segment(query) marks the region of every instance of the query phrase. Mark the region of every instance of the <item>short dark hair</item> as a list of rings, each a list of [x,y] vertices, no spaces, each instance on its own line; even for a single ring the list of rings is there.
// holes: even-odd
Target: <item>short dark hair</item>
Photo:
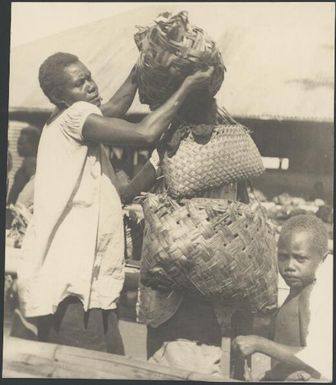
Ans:
[[[280,234],[280,238],[286,238],[295,231],[296,232],[301,231],[305,231],[309,233],[313,236],[313,246],[322,258],[325,257],[328,251],[328,234],[323,222],[313,214],[304,214],[300,215],[297,215],[291,218],[283,224]]]
[[[53,104],[57,105],[57,102],[55,101],[53,96],[58,92],[63,83],[64,79],[64,68],[74,63],[79,61],[77,56],[69,53],[57,52],[46,59],[41,65],[39,69],[39,83],[41,88],[43,92]]]

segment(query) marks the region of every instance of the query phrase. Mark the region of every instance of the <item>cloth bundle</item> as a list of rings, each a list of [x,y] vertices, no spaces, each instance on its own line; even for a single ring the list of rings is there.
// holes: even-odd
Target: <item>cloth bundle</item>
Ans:
[[[138,65],[138,77],[139,95],[141,103],[149,105],[151,109],[155,109],[166,101],[179,87],[185,78],[187,76],[199,69],[205,69],[209,66],[214,66],[215,70],[209,82],[208,89],[208,96],[214,96],[218,91],[223,81],[225,68],[221,55],[214,42],[202,29],[190,24],[188,20],[188,13],[184,11],[174,15],[167,12],[159,15],[155,21],[155,25],[148,27],[138,27],[140,31],[135,34],[134,38],[140,53]]]
[[[168,290],[176,290],[198,295],[208,298],[219,298],[248,308],[252,311],[266,311],[275,309],[277,301],[277,279],[276,246],[274,233],[267,221],[263,209],[258,204],[254,207],[237,202],[218,199],[196,198],[183,200],[179,203],[163,194],[148,194],[142,203],[145,217],[145,233],[142,253],[141,276],[142,283],[155,289],[164,287]]]

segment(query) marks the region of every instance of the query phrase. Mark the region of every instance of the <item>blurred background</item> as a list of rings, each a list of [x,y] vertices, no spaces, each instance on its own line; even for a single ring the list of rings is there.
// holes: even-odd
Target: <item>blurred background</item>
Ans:
[[[330,3],[92,3],[12,3],[12,14],[9,111],[9,146],[13,160],[13,167],[9,177],[9,184],[22,160],[17,152],[16,143],[21,130],[27,123],[41,129],[52,107],[39,88],[37,76],[39,66],[48,55],[58,51],[73,52],[90,68],[104,99],[108,99],[121,84],[138,57],[138,52],[133,38],[138,26],[148,26],[160,12],[188,10],[190,22],[206,30],[215,40],[222,54],[227,70],[223,85],[217,96],[218,104],[224,106],[239,121],[252,129],[254,139],[263,157],[268,171],[254,183],[269,199],[284,192],[307,199],[320,198],[332,203],[333,147],[334,65],[334,6]],[[116,149],[113,154],[116,167],[124,170],[131,178],[146,160],[149,154],[147,150],[134,152],[128,149]],[[127,117],[132,120],[139,120],[149,110],[136,99]]]

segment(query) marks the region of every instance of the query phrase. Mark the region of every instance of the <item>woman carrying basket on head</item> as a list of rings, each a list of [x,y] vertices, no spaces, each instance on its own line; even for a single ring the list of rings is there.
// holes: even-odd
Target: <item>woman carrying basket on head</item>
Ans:
[[[139,69],[138,76],[140,100],[150,106],[152,110],[159,107],[186,74],[194,68],[210,62],[215,68],[207,88],[202,90],[197,90],[188,96],[173,120],[170,131],[166,133],[150,159],[141,172],[134,178],[130,184],[122,189],[122,198],[127,202],[142,191],[148,191],[154,181],[154,168],[160,176],[160,166],[166,167],[164,179],[168,180],[167,171],[168,158],[177,155],[183,139],[191,133],[185,127],[194,126],[193,137],[201,143],[209,142],[215,125],[219,125],[231,117],[219,113],[214,96],[222,84],[225,68],[220,55],[213,41],[198,28],[188,25],[187,14],[183,12],[175,16],[164,14],[159,16],[154,27],[146,29],[135,36],[140,52],[140,63],[144,64]],[[147,325],[147,354],[149,359],[169,341],[186,340],[212,346],[221,346],[222,334],[228,330],[227,317],[229,311],[221,300],[207,300],[174,290],[165,285],[164,278],[158,280],[154,288],[149,278],[142,274],[141,281],[139,308],[139,316]],[[239,183],[234,181],[230,183],[220,183],[211,188],[202,187],[195,195],[206,198],[248,202],[247,192],[243,181]],[[179,173],[180,181],[189,178],[188,174],[183,175],[183,171],[177,167],[169,169],[171,180]],[[181,363],[193,365],[192,361],[181,353]],[[193,165],[195,159],[191,157],[184,162]],[[168,185],[168,194],[177,193]],[[147,256],[142,255],[142,266]],[[189,370],[197,369],[190,365]],[[192,198],[192,192],[187,196]]]

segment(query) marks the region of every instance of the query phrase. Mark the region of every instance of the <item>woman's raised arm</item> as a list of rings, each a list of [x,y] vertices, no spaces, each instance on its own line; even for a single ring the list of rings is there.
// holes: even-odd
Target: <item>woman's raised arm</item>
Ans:
[[[116,118],[124,116],[130,107],[134,99],[137,88],[137,84],[136,77],[137,66],[135,64],[128,76],[124,82],[117,91],[110,99],[107,103],[103,104],[100,108],[104,116],[111,117],[116,117]]]
[[[93,114],[89,115],[84,124],[83,129],[83,135],[87,140],[99,142],[110,145],[125,146],[144,146],[152,144],[159,138],[170,123],[174,116],[181,106],[189,92],[195,89],[200,89],[205,86],[213,72],[213,66],[206,71],[198,71],[186,78],[178,90],[160,107],[146,116],[140,123],[131,123],[121,119],[111,118],[101,116]]]

